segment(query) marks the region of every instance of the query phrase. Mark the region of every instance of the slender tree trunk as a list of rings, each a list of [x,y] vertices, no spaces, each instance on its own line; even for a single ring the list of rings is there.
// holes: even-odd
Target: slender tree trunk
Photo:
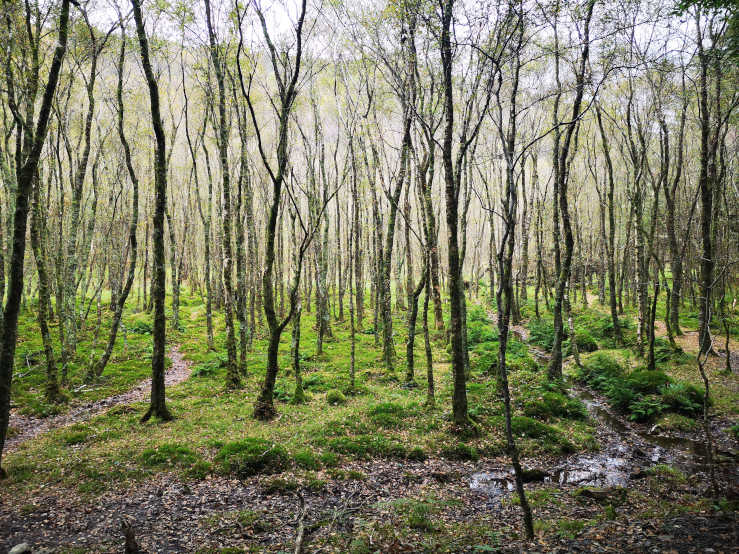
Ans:
[[[3,314],[2,337],[0,344],[0,462],[7,434],[9,420],[11,388],[16,345],[18,316],[23,292],[23,276],[26,240],[26,231],[30,197],[40,158],[46,137],[51,107],[67,45],[70,0],[62,0],[59,22],[59,33],[35,130],[32,139],[32,145],[18,171],[13,228],[13,238],[8,289]],[[5,476],[4,470],[0,466],[0,478]],[[7,82],[6,86],[13,86],[13,82]]]
[[[153,346],[152,361],[152,377],[150,407],[142,418],[142,422],[154,417],[164,420],[171,420],[172,416],[166,406],[165,397],[165,356],[166,334],[165,297],[166,276],[164,248],[164,220],[167,202],[167,179],[165,138],[160,111],[160,100],[158,88],[149,57],[148,41],[145,30],[141,8],[140,0],[131,0],[135,19],[142,63],[149,91],[153,127],[156,140],[155,163],[155,207],[153,219],[153,269],[154,276],[151,296],[154,304]]]
[[[47,402],[53,403],[61,401],[56,362],[48,323],[50,302],[49,279],[46,261],[45,233],[42,227],[40,208],[40,184],[37,179],[33,191],[33,205],[31,209],[30,238],[37,268],[38,282],[38,311],[37,318],[47,364],[45,393]]]
[[[228,142],[229,136],[226,109],[224,75],[221,56],[211,20],[211,11],[210,0],[204,0],[210,45],[210,53],[218,88],[218,144],[222,183],[223,207],[222,229],[223,237],[223,258],[224,316],[226,328],[227,369],[226,382],[226,387],[231,389],[238,388],[241,383],[237,360],[235,330],[233,318],[234,302],[233,277],[233,262],[231,229],[232,223],[230,171],[228,160]]]

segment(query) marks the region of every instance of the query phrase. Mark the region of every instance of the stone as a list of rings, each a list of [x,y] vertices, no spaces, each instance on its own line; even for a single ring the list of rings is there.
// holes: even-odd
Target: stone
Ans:
[[[31,548],[29,544],[24,542],[14,546],[11,550],[9,550],[8,554],[29,554],[32,552]]]

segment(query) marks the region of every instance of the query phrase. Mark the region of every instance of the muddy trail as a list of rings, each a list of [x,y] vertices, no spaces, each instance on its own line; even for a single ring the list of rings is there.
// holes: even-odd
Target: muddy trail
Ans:
[[[129,404],[148,399],[151,387],[151,377],[140,382],[134,387],[128,391],[86,404],[71,407],[68,412],[44,418],[20,414],[15,410],[11,410],[9,426],[15,431],[6,441],[4,453],[12,452],[23,443],[40,435],[55,429],[86,421],[118,405]],[[173,345],[170,349],[169,354],[171,364],[165,374],[165,386],[170,387],[182,382],[190,376],[191,370],[191,363],[184,359],[177,345]]]
[[[656,426],[633,423],[611,409],[605,398],[589,389],[570,383],[570,395],[581,400],[598,429],[597,435],[601,448],[595,453],[576,454],[549,464],[526,467],[528,482],[541,482],[554,484],[605,488],[638,486],[638,482],[647,476],[650,467],[660,464],[673,466],[690,475],[703,475],[708,484],[708,468],[706,464],[706,449],[702,428],[691,433],[665,433]],[[710,423],[714,444],[713,458],[720,480],[728,487],[727,496],[739,494],[739,473],[737,443],[728,432],[731,422],[724,418],[711,418]],[[479,472],[471,475],[470,488],[487,494],[495,503],[515,489],[512,467],[491,472]],[[525,343],[533,356],[544,366],[550,360],[550,353],[528,343],[529,331],[521,325],[511,325],[511,333],[519,340]],[[495,313],[490,316],[495,322]]]

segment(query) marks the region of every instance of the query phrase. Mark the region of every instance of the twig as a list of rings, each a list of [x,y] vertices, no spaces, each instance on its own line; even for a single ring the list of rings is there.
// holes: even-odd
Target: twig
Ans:
[[[298,491],[298,496],[300,504],[300,511],[298,521],[298,526],[296,535],[296,539],[294,551],[294,554],[301,554],[303,549],[303,545],[305,530],[304,521],[306,512],[304,496]]]

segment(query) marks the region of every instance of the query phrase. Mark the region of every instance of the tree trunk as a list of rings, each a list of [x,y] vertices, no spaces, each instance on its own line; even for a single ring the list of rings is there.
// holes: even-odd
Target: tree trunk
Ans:
[[[164,247],[164,220],[167,202],[167,178],[165,137],[160,112],[160,100],[158,88],[149,57],[148,40],[146,34],[139,0],[131,0],[135,19],[142,63],[148,87],[154,133],[156,138],[155,165],[155,207],[153,219],[153,269],[154,277],[151,295],[154,306],[151,397],[149,409],[142,418],[142,422],[154,417],[164,420],[171,420],[172,416],[166,406],[165,397],[165,359],[166,325],[165,309],[166,277]]]

